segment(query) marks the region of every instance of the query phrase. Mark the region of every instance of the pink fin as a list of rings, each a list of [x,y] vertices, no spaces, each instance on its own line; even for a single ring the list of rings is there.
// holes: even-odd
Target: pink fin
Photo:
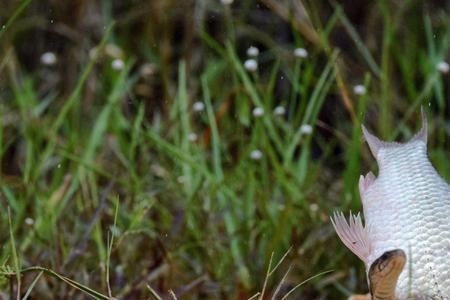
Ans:
[[[376,179],[375,175],[371,172],[370,172],[365,176],[361,175],[359,181],[359,190],[361,198],[363,198],[363,194],[364,194],[368,187],[372,185]]]
[[[427,118],[425,110],[421,106],[422,125],[422,126],[421,130],[411,139],[411,141],[420,140],[424,142],[426,145],[427,141]]]
[[[335,212],[333,218],[332,216],[331,221],[338,235],[343,243],[356,255],[367,265],[369,256],[371,252],[371,245],[369,237],[369,233],[367,229],[363,226],[360,214],[358,213],[356,216],[350,213],[349,217],[348,222],[342,212]]]

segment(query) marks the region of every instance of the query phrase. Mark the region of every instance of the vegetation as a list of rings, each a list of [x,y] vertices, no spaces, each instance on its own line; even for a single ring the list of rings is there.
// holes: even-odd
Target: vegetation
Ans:
[[[350,293],[367,291],[363,264],[340,243],[328,219],[333,211],[362,210],[356,185],[360,175],[377,167],[361,137],[360,125],[364,122],[371,130],[387,140],[409,138],[420,125],[419,106],[424,106],[429,116],[429,155],[440,174],[448,180],[450,173],[449,153],[448,56],[450,37],[448,6],[438,1],[384,1],[335,1],[243,0],[229,4],[225,1],[190,0],[114,1],[7,1],[0,4],[0,128],[0,296],[21,299],[84,299],[89,296],[99,299],[170,299],[243,299],[268,297],[294,299],[345,299]]]

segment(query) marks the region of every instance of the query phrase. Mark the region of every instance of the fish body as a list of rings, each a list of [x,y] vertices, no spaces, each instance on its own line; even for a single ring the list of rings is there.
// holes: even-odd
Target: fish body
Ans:
[[[332,220],[337,232],[344,244],[363,260],[368,271],[374,262],[387,251],[402,250],[406,255],[406,264],[399,276],[395,289],[395,299],[450,299],[450,187],[434,168],[427,157],[427,130],[425,113],[424,113],[422,130],[407,143],[389,143],[380,140],[363,128],[364,135],[379,166],[379,173],[377,179],[371,172],[365,176],[361,176],[359,186],[365,222],[364,227],[360,216],[350,216],[348,223],[342,214],[336,214]]]

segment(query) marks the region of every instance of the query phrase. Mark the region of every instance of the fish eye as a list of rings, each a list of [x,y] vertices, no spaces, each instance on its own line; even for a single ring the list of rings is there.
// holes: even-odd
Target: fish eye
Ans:
[[[383,260],[387,260],[389,257],[390,256],[388,252],[386,252],[380,257],[382,261]]]

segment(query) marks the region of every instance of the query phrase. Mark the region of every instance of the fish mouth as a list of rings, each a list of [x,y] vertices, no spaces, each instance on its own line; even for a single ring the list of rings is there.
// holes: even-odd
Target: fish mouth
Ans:
[[[406,255],[404,251],[400,249],[397,249],[385,252],[371,264],[368,275],[370,291],[373,300],[383,299],[388,300],[395,300],[395,291],[398,279],[406,263]]]

